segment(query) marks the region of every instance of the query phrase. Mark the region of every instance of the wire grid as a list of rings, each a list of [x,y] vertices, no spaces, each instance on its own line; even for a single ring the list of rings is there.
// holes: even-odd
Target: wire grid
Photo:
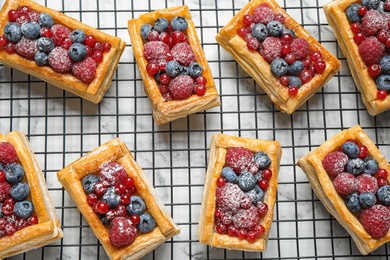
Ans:
[[[111,87],[100,104],[95,105],[19,71],[0,66],[0,132],[4,133],[19,129],[27,134],[46,178],[48,188],[57,210],[64,233],[63,239],[45,247],[9,258],[12,259],[107,259],[104,250],[75,206],[56,178],[56,172],[81,156],[114,137],[120,137],[133,153],[138,163],[144,169],[159,195],[182,230],[181,234],[163,244],[142,259],[368,259],[388,259],[388,246],[383,246],[368,256],[361,256],[347,232],[327,212],[312,190],[304,174],[296,164],[298,159],[341,130],[360,124],[386,157],[390,158],[387,112],[375,117],[368,115],[352,79],[346,61],[338,47],[333,33],[326,21],[322,7],[327,1],[281,0],[277,1],[295,19],[300,23],[318,40],[342,61],[342,69],[328,84],[292,115],[283,114],[275,108],[268,97],[222,48],[215,43],[215,35],[248,0],[231,1],[207,0],[181,0],[116,1],[96,0],[80,1],[40,0],[39,2],[111,34],[119,36],[128,43],[115,73]],[[283,153],[279,175],[279,187],[274,219],[269,238],[268,250],[263,253],[252,253],[211,248],[198,242],[197,233],[204,181],[211,135],[220,132],[231,135],[277,140],[282,143]],[[143,90],[143,84],[134,60],[127,29],[127,20],[138,17],[141,13],[182,4],[189,6],[201,41],[221,97],[221,107],[198,113],[159,127],[153,123],[150,104]]]

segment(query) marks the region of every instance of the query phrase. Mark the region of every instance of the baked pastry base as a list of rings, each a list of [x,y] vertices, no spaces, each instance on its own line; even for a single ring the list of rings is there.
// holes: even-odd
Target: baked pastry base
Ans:
[[[148,180],[144,172],[135,161],[132,155],[124,143],[120,139],[116,138],[96,148],[89,153],[78,159],[57,173],[57,177],[68,193],[82,214],[101,243],[110,259],[138,259],[145,255],[170,238],[180,233],[180,229],[173,221],[165,207],[158,197],[152,185]],[[128,246],[119,248],[112,245],[109,239],[109,230],[102,224],[97,215],[87,203],[87,197],[83,189],[81,181],[88,174],[98,171],[103,163],[110,161],[115,161],[122,164],[129,176],[133,178],[139,194],[144,200],[147,206],[147,210],[154,218],[157,224],[152,232],[144,234],[138,234],[134,242]]]
[[[81,29],[88,35],[93,35],[97,41],[103,42],[108,42],[112,45],[109,52],[104,53],[103,61],[97,65],[96,77],[88,84],[81,81],[73,75],[69,73],[58,73],[49,66],[39,66],[32,60],[27,59],[17,54],[8,54],[4,49],[0,49],[0,63],[12,68],[15,68],[31,75],[62,89],[66,90],[94,103],[99,103],[110,86],[112,78],[117,66],[122,53],[127,44],[118,37],[111,36],[90,26],[86,25],[75,19],[67,16],[59,12],[38,4],[32,1],[26,0],[6,0],[0,13],[0,32],[3,32],[5,26],[8,22],[8,11],[23,6],[28,6],[32,9],[38,12],[45,12],[49,14],[53,17],[55,24],[61,24],[67,26],[70,30]]]
[[[204,189],[198,233],[198,238],[200,242],[215,247],[237,250],[254,251],[262,252],[266,250],[269,232],[272,224],[274,207],[276,198],[278,173],[282,151],[280,144],[276,141],[267,141],[251,138],[235,137],[222,134],[216,134],[212,136],[209,159]],[[244,239],[240,239],[237,237],[231,237],[226,234],[219,234],[214,227],[214,214],[216,206],[216,181],[220,176],[221,171],[225,164],[226,150],[233,147],[243,147],[247,148],[253,152],[257,152],[262,151],[268,154],[273,163],[269,167],[273,174],[269,182],[269,187],[265,193],[264,202],[268,205],[269,209],[265,216],[260,220],[265,229],[264,235],[256,241],[252,243]]]
[[[390,230],[384,238],[376,239],[369,235],[361,224],[358,218],[353,214],[347,208],[343,199],[337,192],[334,187],[331,179],[322,165],[322,160],[327,154],[336,150],[345,142],[349,140],[356,140],[367,147],[370,155],[378,162],[380,168],[390,171],[390,166],[385,157],[380,152],[373,142],[366,134],[359,125],[357,125],[341,132],[325,142],[319,147],[298,160],[297,164],[305,173],[311,185],[317,196],[321,201],[329,212],[348,232],[355,242],[359,250],[363,254],[367,254],[374,250],[386,242],[390,241]]]
[[[177,6],[140,15],[137,19],[128,20],[128,30],[130,37],[135,58],[142,78],[144,83],[144,89],[146,94],[149,98],[152,105],[154,119],[157,124],[161,125],[197,112],[209,109],[220,105],[219,95],[216,89],[215,83],[212,74],[196,32],[195,26],[188,8],[188,6]],[[190,44],[195,54],[197,61],[203,69],[202,75],[207,79],[206,88],[206,92],[204,96],[198,96],[195,94],[184,100],[174,100],[165,102],[159,90],[156,82],[153,77],[149,76],[146,71],[147,61],[143,53],[144,47],[144,41],[140,35],[140,30],[143,24],[153,24],[156,19],[160,17],[164,17],[169,21],[176,16],[182,16],[188,21],[188,27],[186,31]]]
[[[378,100],[377,95],[378,90],[375,83],[375,82],[369,74],[367,66],[361,57],[358,49],[358,45],[353,41],[353,32],[351,31],[350,24],[345,13],[346,9],[353,3],[361,3],[361,0],[337,0],[324,5],[323,7],[328,23],[333,29],[338,43],[343,53],[346,58],[353,78],[357,87],[361,93],[362,100],[366,107],[369,114],[373,116],[390,109],[390,98],[389,94],[384,100]]]
[[[273,0],[252,0],[241,9],[220,31],[216,36],[216,40],[227,52],[231,54],[238,63],[257,83],[268,95],[277,108],[282,112],[291,114],[311,97],[337,73],[341,66],[340,61],[316,40],[299,24],[292,18]],[[288,88],[280,84],[279,79],[274,76],[271,72],[269,63],[263,59],[258,52],[249,50],[245,41],[237,33],[238,29],[245,26],[242,20],[243,15],[251,14],[256,7],[263,3],[267,3],[273,10],[275,14],[282,14],[284,17],[284,23],[286,27],[295,31],[297,37],[306,39],[310,46],[311,51],[318,50],[322,53],[323,60],[326,62],[326,70],[321,74],[317,74],[308,82],[302,85],[295,97],[288,94]]]
[[[45,179],[31,148],[28,140],[24,133],[16,131],[5,134],[0,134],[0,142],[9,142],[14,146],[18,154],[19,160],[25,171],[25,181],[30,185],[30,191],[29,200],[34,204],[34,211],[38,219],[38,224],[21,229],[11,236],[7,236],[0,238],[0,259],[8,257],[41,247],[62,238],[63,234],[56,213],[55,208],[52,202],[47,189]]]

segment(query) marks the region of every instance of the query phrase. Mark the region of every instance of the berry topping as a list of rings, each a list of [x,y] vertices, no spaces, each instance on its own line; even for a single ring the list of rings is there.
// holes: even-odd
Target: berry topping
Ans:
[[[252,16],[253,22],[257,24],[257,23],[261,23],[266,25],[274,19],[274,14],[272,9],[267,5],[258,5],[254,10]]]
[[[247,171],[243,171],[238,177],[238,181],[237,183],[240,188],[244,191],[248,191],[254,188],[257,182],[257,180],[255,176],[251,173]]]
[[[360,152],[360,150],[358,146],[352,141],[348,141],[343,144],[341,148],[343,152],[344,153],[350,158],[357,158]]]
[[[139,231],[142,233],[147,233],[153,230],[156,225],[155,219],[149,214],[147,213],[142,213],[144,214],[140,215],[140,220],[138,226],[137,226]]]
[[[23,38],[15,45],[15,51],[20,55],[28,59],[33,60],[34,60],[35,54],[37,53],[38,49],[37,44],[37,40],[35,39],[30,39],[25,37],[21,37]]]
[[[375,37],[369,37],[362,41],[362,42],[359,46],[359,52],[363,60],[368,66],[374,64],[378,64],[384,55],[385,51],[385,46]]]
[[[112,245],[116,246],[117,247],[123,247],[131,244],[135,239],[137,234],[137,230],[132,224],[131,220],[124,217],[117,217],[112,222],[112,226],[109,233],[109,239]]]
[[[243,147],[234,147],[229,149],[228,150],[225,157],[226,163],[226,165],[233,169],[233,170],[236,174],[240,174],[244,171],[249,169],[249,168],[253,162],[253,156],[252,152],[248,149]]]
[[[114,208],[119,205],[121,201],[121,197],[115,192],[115,188],[112,186],[108,188],[105,194],[101,197],[101,201],[106,203],[107,204],[109,208]]]
[[[50,38],[46,37],[40,37],[36,42],[38,49],[43,52],[47,52],[47,53],[51,51],[55,48],[55,43]]]
[[[39,14],[38,21],[39,25],[43,28],[49,28],[53,27],[54,23],[53,18],[48,14],[44,12],[43,12]]]
[[[347,196],[345,201],[346,205],[351,212],[356,213],[361,211],[362,209],[359,199],[359,195],[357,193],[353,193]]]
[[[69,47],[68,52],[69,56],[73,61],[77,62],[81,61],[85,59],[87,55],[87,50],[85,45],[80,43],[74,43]]]
[[[251,208],[245,209],[239,209],[235,215],[233,217],[233,221],[234,225],[241,229],[244,229],[251,230],[259,223],[260,217],[260,216],[256,207],[254,206],[249,207]]]
[[[341,196],[345,196],[354,193],[358,188],[358,184],[356,179],[354,175],[350,173],[344,172],[339,174],[338,174],[334,180],[333,181],[334,186],[336,190]]]
[[[380,238],[386,235],[389,229],[390,225],[390,210],[386,207],[382,205],[378,204],[368,209],[363,210],[360,216],[360,220],[362,224],[365,229],[372,237],[376,238]]]
[[[17,162],[18,160],[18,156],[15,149],[13,145],[7,142],[0,142],[0,163],[4,165],[5,165]]]
[[[65,73],[70,71],[72,66],[72,61],[69,56],[67,50],[62,48],[63,47],[56,47],[49,53],[48,57],[48,61],[51,67],[57,72],[61,73]]]
[[[232,183],[237,183],[238,179],[237,175],[236,174],[233,170],[232,168],[228,167],[224,167],[221,172],[221,176],[225,178],[226,181]]]
[[[255,25],[252,29],[251,34],[251,35],[259,41],[264,41],[268,36],[268,32],[267,28],[264,24],[260,23],[256,24]]]
[[[260,53],[265,60],[270,63],[275,59],[281,56],[282,46],[280,39],[276,37],[269,37],[265,39],[262,44],[262,49],[260,49]]]
[[[15,184],[21,182],[24,177],[25,173],[24,169],[23,168],[20,164],[16,163],[12,163],[5,166],[4,171],[6,175],[6,179],[8,183],[13,184]]]
[[[380,30],[387,30],[388,28],[387,22],[386,20],[382,18],[382,14],[379,11],[375,10],[369,10],[364,16],[362,19],[361,23],[362,27],[361,28],[364,35],[368,37],[376,35]]]
[[[38,23],[31,21],[29,22],[23,23],[21,26],[21,31],[24,37],[28,38],[33,39],[39,36],[40,34],[41,27],[40,26]]]
[[[174,17],[171,21],[172,30],[175,31],[179,30],[180,31],[185,31],[187,29],[188,25],[188,23],[184,17],[178,16],[176,17]]]
[[[166,43],[158,41],[153,41],[145,43],[144,48],[144,55],[147,60],[155,60],[166,59],[166,56],[169,51],[169,47]]]
[[[306,39],[302,38],[295,38],[291,44],[291,53],[293,53],[294,54],[296,59],[304,59],[309,53],[309,45]]]
[[[24,182],[19,182],[21,183],[18,183],[13,186],[12,187],[9,192],[11,197],[16,201],[21,201],[26,199],[30,192],[30,189],[28,184]]]
[[[230,211],[234,213],[241,207],[240,204],[242,198],[246,196],[244,192],[236,185],[231,183],[225,183],[227,184],[221,187],[217,187],[216,194],[216,200],[218,204],[218,206],[222,208],[227,211]]]
[[[390,206],[390,186],[386,184],[386,185],[380,187],[377,192],[377,198],[379,202],[383,205],[388,206]]]
[[[52,32],[52,39],[56,45],[57,46],[61,46],[62,43],[65,38],[69,38],[71,33],[70,29],[60,24],[56,24],[51,28]]]
[[[285,75],[288,71],[289,66],[287,62],[284,59],[280,58],[276,58],[271,62],[270,66],[270,69],[273,75],[277,77],[281,77]]]
[[[124,182],[124,180],[128,177],[126,171],[121,164],[120,164],[116,162],[108,162],[101,165],[100,172],[101,180],[108,185],[116,185]]]
[[[141,197],[137,196],[133,196],[130,198],[130,202],[128,206],[126,207],[127,211],[131,214],[135,214],[140,215],[145,211],[146,207],[144,200]]]
[[[194,62],[196,58],[191,46],[187,43],[185,42],[184,42],[176,44],[171,50],[171,53],[173,57],[173,59],[177,61],[179,63],[186,66],[189,66],[191,62]]]
[[[6,200],[9,196],[9,192],[12,187],[8,182],[0,182],[0,204]],[[1,209],[0,211],[1,213]]]
[[[21,27],[16,23],[11,22],[11,23],[6,24],[4,28],[4,36],[8,41],[16,43],[21,40],[21,39],[23,35],[22,34]]]
[[[34,210],[34,207],[32,203],[28,200],[25,200],[17,202],[14,205],[14,213],[17,217],[25,219],[30,217],[32,214]]]
[[[328,174],[333,175],[331,176],[336,176],[344,171],[344,168],[348,161],[348,156],[345,154],[341,152],[332,152],[325,156],[322,162],[323,165]]]
[[[376,198],[374,194],[370,192],[364,192],[359,195],[359,200],[360,204],[363,209],[372,207],[372,206],[376,204]]]
[[[169,88],[172,95],[174,99],[185,99],[192,95],[195,87],[194,81],[193,80],[190,76],[186,75],[178,75],[178,76],[172,79],[169,84]]]
[[[97,65],[96,61],[92,58],[88,57],[83,60],[72,65],[72,73],[80,80],[85,83],[89,83],[93,80],[96,75],[96,71]]]
[[[357,176],[363,173],[365,169],[365,165],[364,161],[359,158],[354,158],[356,159],[350,159],[345,166],[345,170],[351,173],[356,176]]]

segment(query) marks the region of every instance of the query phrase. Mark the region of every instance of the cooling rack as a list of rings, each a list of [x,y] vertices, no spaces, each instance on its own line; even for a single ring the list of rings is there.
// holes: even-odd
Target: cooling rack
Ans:
[[[171,214],[182,230],[181,234],[166,242],[142,259],[369,259],[388,259],[388,246],[383,246],[368,256],[361,256],[347,232],[327,212],[313,192],[303,172],[296,164],[299,158],[341,130],[360,124],[386,157],[390,159],[389,112],[373,117],[368,114],[351,77],[346,61],[337,45],[334,35],[325,18],[322,7],[330,0],[279,0],[278,3],[319,41],[342,61],[342,70],[322,89],[292,115],[283,114],[275,108],[268,97],[222,48],[217,45],[214,38],[219,29],[249,0],[145,0],[141,1],[107,0],[70,1],[60,0],[36,0],[40,3],[63,12],[101,30],[120,37],[128,43],[120,61],[110,88],[98,106],[18,71],[0,66],[0,132],[4,133],[19,129],[27,134],[44,174],[64,232],[62,240],[39,249],[15,256],[9,259],[107,259],[105,252],[81,215],[56,178],[56,172],[81,156],[114,137],[120,137],[133,153],[138,163],[144,170]],[[268,250],[263,253],[249,253],[212,248],[199,243],[196,237],[211,135],[221,132],[231,135],[277,140],[282,144],[283,154],[279,176],[279,187],[273,225],[269,238]],[[127,21],[149,11],[184,4],[189,5],[205,54],[209,61],[221,100],[221,106],[180,119],[160,127],[153,123],[150,104],[143,90],[143,84],[134,59],[127,30]],[[5,0],[0,0],[1,7]]]

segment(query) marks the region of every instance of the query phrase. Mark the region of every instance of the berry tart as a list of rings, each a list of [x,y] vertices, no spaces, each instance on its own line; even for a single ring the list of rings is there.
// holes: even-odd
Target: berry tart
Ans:
[[[99,103],[108,89],[122,53],[126,44],[118,37],[111,36],[103,32],[82,23],[57,11],[53,10],[29,0],[6,0],[0,13],[0,62],[9,67],[15,68],[41,79],[53,85],[73,93],[94,103]]]
[[[340,61],[335,57],[318,42],[300,25],[292,18],[273,0],[252,0],[241,9],[221,30],[216,36],[216,41],[231,55],[268,95],[279,110],[291,114],[312,96],[337,73],[341,65]]]
[[[124,143],[120,139],[116,138],[102,145],[70,164],[65,168],[58,172],[57,176],[60,182],[65,188],[103,246],[110,259],[138,259],[150,252],[170,238],[179,233],[180,229],[173,221],[164,205],[158,197],[153,187],[140,167],[135,161],[132,155]]]
[[[59,224],[55,209],[48,192],[43,174],[40,168],[26,136],[21,132],[15,131],[7,134],[0,134],[0,259],[6,258],[24,252],[41,247],[62,238],[63,234]]]
[[[212,136],[209,159],[202,204],[198,234],[199,242],[215,247],[238,250],[262,252],[266,250],[268,237],[272,222],[277,189],[277,179],[282,150],[278,141],[267,141],[251,138],[235,137],[222,134],[216,134]]]
[[[326,208],[333,216],[350,234],[362,254],[367,254],[390,240],[390,193],[389,176],[390,166],[388,162],[365,132],[358,125],[341,132],[325,142],[319,147],[298,160],[298,165],[306,174],[313,189]]]
[[[129,20],[128,27],[134,53],[144,84],[144,89],[152,104],[154,121],[159,125],[220,105],[219,97],[210,68],[203,52],[191,15],[187,6],[179,6],[152,12],[141,15],[136,19]]]

